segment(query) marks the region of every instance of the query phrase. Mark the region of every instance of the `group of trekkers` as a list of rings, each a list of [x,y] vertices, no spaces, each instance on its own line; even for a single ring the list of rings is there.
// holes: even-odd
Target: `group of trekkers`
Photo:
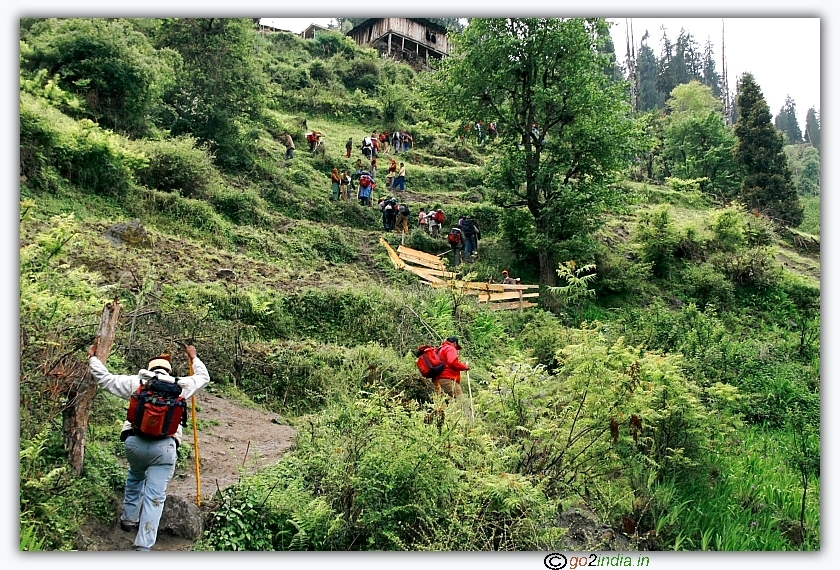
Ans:
[[[468,138],[475,136],[479,145],[485,144],[488,139],[494,141],[498,136],[498,127],[495,121],[490,122],[486,124],[483,120],[473,123],[468,123],[463,126],[459,135],[460,142],[464,144]]]
[[[413,145],[413,138],[409,133],[404,130],[397,130],[392,132],[388,131],[384,131],[380,133],[374,131],[368,136],[363,137],[359,147],[363,155],[369,160],[376,158],[381,154],[388,154],[392,151],[396,154],[410,150]],[[345,145],[346,153],[346,158],[350,158],[354,147],[353,137],[350,137]]]
[[[373,190],[377,188],[378,159],[374,156],[368,169],[361,159],[357,159],[352,174],[349,168],[339,172],[339,167],[334,167],[331,174],[331,183],[332,191],[331,200],[336,201],[341,200],[346,201],[350,199],[352,191],[363,206],[372,206]],[[406,170],[404,162],[397,165],[396,161],[392,159],[385,178],[385,187],[400,192],[405,192],[405,174]]]

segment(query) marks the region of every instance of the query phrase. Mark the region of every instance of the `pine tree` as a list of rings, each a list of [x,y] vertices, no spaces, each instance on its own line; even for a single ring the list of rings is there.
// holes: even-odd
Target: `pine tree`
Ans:
[[[655,54],[651,48],[646,44],[650,34],[646,31],[642,38],[637,61],[637,71],[639,79],[638,92],[638,107],[639,111],[648,111],[654,109],[663,107],[665,99],[659,92],[656,85],[657,79],[657,59]]]
[[[735,151],[735,157],[744,174],[739,197],[745,205],[787,225],[798,226],[803,220],[803,209],[798,199],[784,152],[784,138],[771,122],[771,113],[764,97],[752,74],[744,73],[738,83],[737,107],[740,117],[735,127],[735,134],[738,140]]]
[[[785,136],[789,144],[798,144],[802,142],[802,134],[796,116],[796,109],[794,100],[788,95],[782,108],[779,112],[774,121],[776,128],[780,130]]]
[[[711,39],[707,38],[704,50],[702,69],[702,83],[711,88],[715,96],[719,98],[723,95],[721,86],[722,78],[716,69]]]
[[[818,115],[815,109],[812,107],[807,111],[806,119],[805,142],[809,143],[819,151],[820,149],[820,123]]]
[[[668,37],[664,26],[661,26],[662,35],[661,44],[661,54],[658,63],[656,82],[656,87],[663,102],[669,97],[672,90],[677,84],[674,71],[674,47]]]

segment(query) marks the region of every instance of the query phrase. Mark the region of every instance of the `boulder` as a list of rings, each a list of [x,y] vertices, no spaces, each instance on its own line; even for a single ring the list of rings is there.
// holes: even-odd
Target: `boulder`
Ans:
[[[140,247],[147,248],[152,247],[152,242],[151,237],[138,218],[129,222],[125,222],[117,224],[107,229],[103,235],[116,245],[127,245],[133,247]]]
[[[159,525],[159,531],[166,531],[176,536],[195,541],[200,537],[204,529],[203,516],[198,506],[182,497],[169,495],[166,499]]]

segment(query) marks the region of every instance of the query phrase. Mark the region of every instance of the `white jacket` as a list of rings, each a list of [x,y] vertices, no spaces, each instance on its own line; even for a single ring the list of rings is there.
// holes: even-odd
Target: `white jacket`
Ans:
[[[187,400],[211,381],[205,364],[196,356],[193,360],[194,375],[180,378],[175,378],[160,370],[153,372],[142,368],[136,375],[117,375],[110,373],[106,366],[94,355],[89,362],[92,376],[97,382],[100,387],[123,399],[129,400],[139,387],[156,377],[160,380],[173,383],[177,381],[182,390],[181,395]],[[182,427],[179,425],[174,437],[180,446],[182,436]],[[126,420],[123,426],[123,431],[132,429],[131,423]]]

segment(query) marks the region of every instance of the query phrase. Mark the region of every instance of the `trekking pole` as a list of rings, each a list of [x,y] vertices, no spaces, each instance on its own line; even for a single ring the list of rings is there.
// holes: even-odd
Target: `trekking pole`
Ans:
[[[195,458],[195,465],[197,489],[197,506],[201,506],[201,487],[200,466],[199,443],[197,423],[196,404],[196,397],[193,393],[191,400],[192,410],[192,420],[194,436]],[[190,359],[189,367],[190,377],[194,374],[192,359]]]
[[[468,369],[466,372],[468,383],[468,388],[470,400],[470,404],[472,421],[473,423],[475,420],[475,415],[474,411],[473,398],[471,388],[470,374]]]

